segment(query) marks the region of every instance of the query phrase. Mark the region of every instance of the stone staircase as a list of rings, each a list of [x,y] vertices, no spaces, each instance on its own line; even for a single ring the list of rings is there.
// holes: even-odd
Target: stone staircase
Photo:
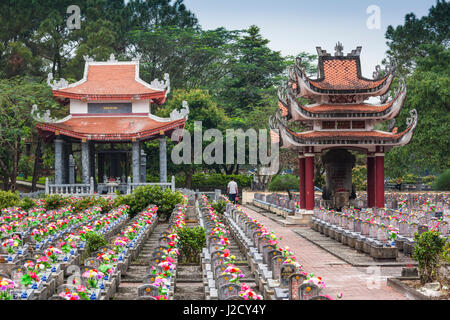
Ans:
[[[158,244],[158,240],[162,232],[164,232],[168,227],[168,223],[158,222],[158,223],[150,236],[147,240],[137,258],[132,261],[128,269],[126,275],[121,276],[121,282],[117,292],[114,296],[112,300],[136,300],[138,296],[138,287],[143,284],[143,280],[147,273],[146,271],[149,266],[149,263],[152,253]]]

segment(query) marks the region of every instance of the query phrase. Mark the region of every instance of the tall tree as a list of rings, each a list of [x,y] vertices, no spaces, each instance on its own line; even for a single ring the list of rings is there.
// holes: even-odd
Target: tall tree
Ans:
[[[450,44],[450,3],[445,0],[437,0],[436,4],[430,8],[428,15],[418,19],[414,13],[410,13],[406,15],[404,24],[396,27],[388,26],[385,36],[387,40],[388,49],[387,53],[389,57],[394,58],[398,64],[400,74],[410,74],[413,70],[417,62],[417,58],[424,58],[427,54],[425,48],[419,45],[424,44],[428,44],[432,43],[442,45],[448,48]]]
[[[26,139],[30,138],[32,134],[37,132],[34,128],[34,121],[31,115],[32,106],[35,104],[49,110],[58,109],[56,103],[53,98],[50,88],[45,84],[36,82],[30,78],[20,77],[16,77],[8,80],[0,79],[0,171],[6,187],[14,191],[16,187],[16,180],[18,172],[19,159],[22,153]]]
[[[229,65],[229,75],[219,82],[217,95],[220,97],[221,104],[226,108],[228,115],[239,115],[247,112],[261,103],[265,94],[272,95],[276,93],[274,86],[279,78],[277,78],[283,71],[285,67],[283,61],[284,61],[279,52],[272,51],[267,45],[269,41],[261,36],[259,28],[253,25],[247,30],[243,31],[233,47],[234,52]]]

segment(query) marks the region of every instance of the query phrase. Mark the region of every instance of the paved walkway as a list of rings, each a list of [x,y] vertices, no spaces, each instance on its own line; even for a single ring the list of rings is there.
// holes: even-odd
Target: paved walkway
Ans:
[[[388,276],[400,276],[401,268],[383,267],[354,267],[323,249],[300,236],[288,227],[284,227],[263,215],[243,206],[242,209],[250,216],[266,226],[269,230],[274,232],[277,237],[281,237],[280,244],[283,247],[288,246],[294,253],[298,261],[303,267],[305,271],[322,277],[327,287],[321,292],[335,298],[337,293],[342,292],[343,296],[342,300],[407,300],[407,297],[392,288],[387,286],[386,281]]]

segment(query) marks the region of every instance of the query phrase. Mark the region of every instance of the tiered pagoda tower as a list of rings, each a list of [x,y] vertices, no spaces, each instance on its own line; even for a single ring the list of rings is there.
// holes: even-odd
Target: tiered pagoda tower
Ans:
[[[55,185],[75,184],[74,174],[69,169],[73,163],[72,144],[81,144],[82,181],[85,185],[93,179],[96,185],[118,178],[124,183],[129,173],[134,183],[145,182],[146,158],[140,145],[146,141],[158,139],[160,148],[160,182],[167,183],[167,168],[166,137],[170,137],[177,141],[180,141],[189,111],[187,104],[180,111],[174,110],[168,118],[161,118],[152,114],[152,108],[159,106],[165,102],[170,89],[169,75],[166,73],[164,81],[156,79],[149,84],[139,78],[139,58],[132,61],[117,61],[112,54],[108,61],[96,61],[86,56],[83,79],[70,85],[66,80],[54,81],[49,73],[48,85],[51,86],[54,97],[62,104],[70,106],[70,113],[66,118],[59,120],[50,118],[49,112],[43,117],[35,114],[36,106],[33,111],[33,116],[39,121],[37,128],[44,142],[55,144]],[[112,150],[96,150],[95,145],[106,144],[111,146]],[[131,150],[113,148],[113,145],[126,145],[131,143]],[[176,130],[176,136],[171,134]]]
[[[295,65],[290,67],[288,82],[278,91],[279,109],[275,115],[270,118],[270,129],[278,129],[282,147],[295,150],[299,153],[300,187],[300,205],[303,213],[311,213],[314,208],[314,155],[322,154],[322,161],[326,169],[326,186],[323,193],[323,199],[327,201],[329,207],[339,208],[342,204],[337,204],[339,196],[346,195],[347,199],[343,202],[348,204],[352,194],[351,169],[354,163],[354,157],[346,150],[355,150],[367,155],[367,187],[368,207],[384,208],[384,154],[393,147],[405,145],[410,141],[417,124],[417,114],[415,110],[410,111],[411,118],[407,119],[407,129],[399,134],[396,127],[390,132],[375,130],[375,124],[382,122],[392,120],[398,115],[406,99],[406,83],[401,79],[393,97],[390,97],[389,90],[394,77],[395,65],[388,65],[383,73],[378,65],[372,79],[364,78],[361,73],[360,55],[361,46],[344,56],[342,44],[337,43],[334,56],[317,46],[318,60],[317,79],[310,79],[301,63],[301,59],[297,58]],[[288,122],[299,122],[306,131],[297,132],[289,128]],[[365,101],[371,97],[379,97],[379,103],[372,104]],[[307,104],[301,103],[300,98],[306,98]]]

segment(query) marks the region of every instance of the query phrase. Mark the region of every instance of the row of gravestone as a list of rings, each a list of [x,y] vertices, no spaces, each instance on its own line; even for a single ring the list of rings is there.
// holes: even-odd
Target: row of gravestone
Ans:
[[[357,245],[363,240],[377,246],[386,245],[389,243],[389,226],[399,230],[395,240],[395,245],[399,251],[403,251],[407,255],[412,255],[415,242],[413,238],[416,232],[420,234],[431,229],[437,230],[441,233],[441,237],[448,239],[449,234],[448,229],[448,216],[438,218],[431,213],[416,212],[412,211],[412,213],[386,212],[384,216],[377,214],[373,214],[367,211],[359,211],[352,209],[347,209],[347,212],[336,212],[319,209],[314,210],[312,228],[343,243],[362,251],[370,251],[370,249]]]
[[[202,202],[199,203],[200,208],[199,213],[204,225],[206,236],[206,248],[203,248],[202,255],[203,266],[206,271],[207,284],[205,286],[205,295],[211,299],[226,300],[244,300],[239,294],[241,290],[241,286],[231,282],[232,276],[228,273],[223,274],[227,267],[226,264],[225,252],[221,249],[224,247],[220,243],[220,237],[211,234],[211,231],[215,229],[217,225],[210,217],[210,210],[206,204]]]
[[[121,277],[126,274],[131,261],[138,255],[145,241],[154,228],[156,219],[156,214],[151,219],[151,225],[146,225],[138,231],[135,238],[131,241],[129,245],[124,247],[117,261],[113,264],[112,273],[106,274],[104,278],[99,283],[98,288],[91,290],[96,294],[95,299],[108,300],[112,298],[117,291],[121,281]],[[77,289],[73,283],[77,284],[80,283],[86,287],[88,287],[87,279],[81,275],[92,270],[99,270],[101,264],[99,258],[102,254],[106,254],[114,250],[114,235],[121,236],[120,230],[124,230],[129,226],[133,225],[140,217],[139,213],[133,219],[128,220],[126,224],[119,225],[115,228],[104,238],[111,242],[107,245],[99,247],[97,251],[91,253],[91,257],[85,258],[82,266],[71,265],[68,272],[70,275],[67,280],[67,284],[58,287],[56,294],[49,299],[54,300],[60,300],[65,299],[58,294],[64,292],[73,291]]]
[[[176,220],[178,209],[178,204],[174,209],[169,219],[169,224],[168,228],[161,233],[158,239],[158,244],[151,254],[149,264],[146,270],[146,274],[143,279],[142,285],[138,287],[138,295],[137,300],[157,300],[157,297],[161,296],[159,289],[159,287],[153,284],[156,280],[156,276],[159,272],[163,272],[163,268],[159,264],[164,261],[165,252],[169,249],[169,243],[171,240],[169,236],[172,232],[174,224]],[[169,299],[173,296],[174,284],[174,279],[172,276],[170,285],[171,289],[169,295]],[[178,261],[175,259],[175,265]]]
[[[411,193],[385,192],[385,208],[397,209],[403,207],[410,209],[422,210],[420,209],[428,210],[429,204],[433,204],[442,209],[450,208],[450,194],[446,193]],[[357,199],[367,203],[367,193],[357,193]]]
[[[286,259],[276,247],[275,245],[271,244],[271,238],[267,233],[263,234],[258,223],[231,204],[228,204],[226,217],[229,221],[231,229],[236,233],[243,232],[251,239],[253,246],[248,249],[251,253],[251,257],[256,263],[259,276],[264,278],[267,283],[275,284],[274,293],[276,299],[302,300],[319,299],[328,299],[326,296],[320,295],[320,288],[313,283],[305,283],[306,277],[305,273],[301,273],[297,265],[290,263],[285,263]],[[265,273],[266,269],[270,272]]]
[[[45,245],[38,249],[31,250],[27,256],[16,262],[15,266],[11,267],[9,273],[12,279],[17,285],[17,292],[21,291],[22,293],[20,299],[35,299],[42,300],[52,296],[56,288],[64,284],[64,274],[68,272],[69,266],[75,265],[77,266],[83,253],[83,250],[75,249],[71,250],[70,254],[65,255],[64,260],[52,265],[51,270],[43,270],[38,274],[40,281],[32,285],[35,287],[34,291],[29,291],[27,287],[23,287],[20,280],[27,270],[25,266],[26,263],[36,265],[38,259],[43,256],[46,256],[45,250],[52,245],[55,246],[56,243],[60,243],[65,236],[80,231],[83,223],[72,226],[52,239],[53,242],[48,241]],[[92,224],[92,219],[88,222],[84,222],[84,225]],[[23,292],[27,292],[26,297],[23,296]],[[116,228],[120,228],[119,224]]]

